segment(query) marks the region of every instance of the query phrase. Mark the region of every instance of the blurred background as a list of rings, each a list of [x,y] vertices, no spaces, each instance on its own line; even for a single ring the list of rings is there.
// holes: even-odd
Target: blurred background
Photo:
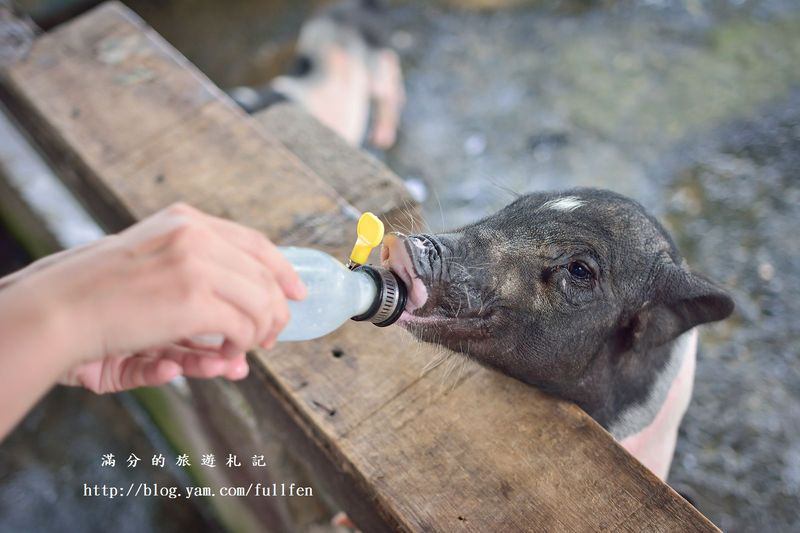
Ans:
[[[721,283],[736,297],[737,311],[732,318],[702,330],[694,397],[682,428],[669,482],[725,531],[796,531],[800,529],[800,320],[800,98],[800,3],[795,0],[411,0],[390,2],[383,16],[386,43],[400,55],[407,99],[393,147],[372,152],[403,178],[423,206],[429,226],[436,231],[470,222],[507,204],[517,192],[585,186],[605,187],[636,198],[665,222],[693,267]],[[82,392],[58,390],[51,394],[0,447],[0,528],[20,529],[31,510],[66,504],[55,516],[72,521],[70,506],[86,506],[65,489],[73,478],[97,477],[96,461],[103,447],[147,436],[124,407]],[[222,88],[262,85],[290,67],[299,28],[324,1],[129,0],[125,2]],[[155,502],[128,504],[97,503],[92,523],[127,530],[219,527],[207,512],[193,505]],[[95,2],[18,0],[17,5],[47,29]],[[0,241],[5,271],[25,263],[25,255],[7,236]],[[54,528],[54,517],[40,517],[42,529]],[[145,520],[136,527],[131,515]]]

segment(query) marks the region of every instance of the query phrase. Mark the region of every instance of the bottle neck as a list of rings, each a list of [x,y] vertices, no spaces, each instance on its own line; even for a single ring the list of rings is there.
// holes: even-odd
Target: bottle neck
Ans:
[[[386,268],[363,265],[355,268],[353,272],[371,280],[374,296],[367,309],[360,314],[351,318],[356,321],[369,321],[380,327],[391,325],[399,319],[405,307],[407,299],[407,289],[404,283],[392,272]]]
[[[363,271],[351,270],[349,275],[351,276],[353,285],[353,307],[350,309],[354,316],[359,316],[368,315],[379,295],[379,290],[373,278],[367,272]]]

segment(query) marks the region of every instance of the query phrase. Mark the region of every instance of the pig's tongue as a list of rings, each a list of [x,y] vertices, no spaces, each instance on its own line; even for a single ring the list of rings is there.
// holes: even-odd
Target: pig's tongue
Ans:
[[[411,259],[406,250],[403,240],[393,235],[386,235],[381,253],[382,265],[396,273],[404,282],[408,290],[408,300],[405,309],[407,313],[411,313],[416,309],[421,308],[427,300],[428,296],[428,291],[421,279],[417,276],[413,267]]]

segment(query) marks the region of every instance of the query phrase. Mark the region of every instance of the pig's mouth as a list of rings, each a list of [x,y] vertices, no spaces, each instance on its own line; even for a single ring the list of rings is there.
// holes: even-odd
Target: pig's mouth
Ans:
[[[435,279],[441,278],[441,248],[434,239],[426,235],[405,236],[400,234],[391,234],[386,236],[381,253],[382,266],[391,270],[405,283],[408,289],[408,300],[404,311],[397,323],[408,329],[422,341],[435,342],[446,345],[463,339],[479,339],[488,337],[493,314],[489,308],[477,309],[460,308],[451,312],[438,302],[444,283]]]
[[[381,252],[382,265],[391,270],[404,282],[408,290],[408,298],[405,310],[399,321],[407,320],[418,309],[423,308],[428,300],[429,293],[424,281],[413,264],[413,252],[409,248],[413,241],[399,234],[391,234],[386,236]]]

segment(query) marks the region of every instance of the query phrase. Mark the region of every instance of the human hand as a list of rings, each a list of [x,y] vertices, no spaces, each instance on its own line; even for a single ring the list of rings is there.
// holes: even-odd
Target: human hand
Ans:
[[[82,386],[98,394],[121,391],[144,386],[158,386],[166,383],[178,376],[198,378],[210,378],[222,376],[232,380],[238,380],[247,376],[249,369],[244,353],[233,357],[227,357],[214,350],[195,346],[189,341],[145,350],[129,355],[110,356],[76,365],[63,374],[59,381],[63,385]]]
[[[83,385],[97,392],[115,391],[143,385],[159,385],[179,375],[202,378],[223,375],[235,380],[248,374],[244,351],[254,346],[271,347],[289,318],[286,298],[301,299],[306,291],[292,268],[271,243],[258,232],[206,214],[179,203],[114,236],[110,236],[88,246],[35,264],[16,276],[3,292],[13,290],[28,301],[38,302],[58,319],[59,343],[66,347],[64,383]],[[196,345],[189,339],[208,334],[222,334],[226,340],[217,348]]]

